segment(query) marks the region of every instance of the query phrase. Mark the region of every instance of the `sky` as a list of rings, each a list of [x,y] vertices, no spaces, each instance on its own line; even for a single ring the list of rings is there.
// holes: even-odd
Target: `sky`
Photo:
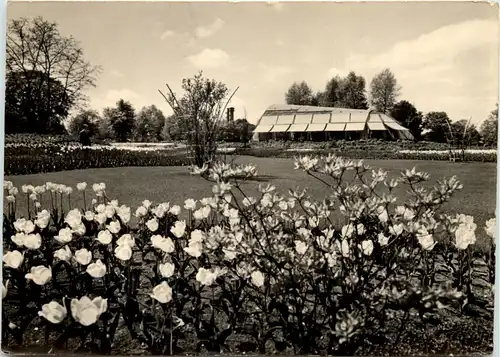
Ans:
[[[402,89],[400,98],[411,102],[422,112],[445,111],[453,121],[471,118],[476,125],[485,119],[498,102],[499,38],[498,7],[487,3],[449,2],[328,3],[322,2],[296,3],[263,3],[69,2],[27,2],[13,1],[7,7],[7,19],[41,16],[47,20],[57,22],[62,35],[72,35],[80,44],[88,61],[103,68],[95,87],[88,91],[89,107],[98,110],[114,105],[121,98],[130,101],[137,109],[154,104],[168,115],[172,112],[157,89],[166,90],[165,82],[169,84],[177,94],[181,94],[181,80],[202,70],[205,76],[224,82],[230,90],[238,89],[232,101],[236,118],[245,117],[254,124],[269,105],[284,103],[284,93],[293,82],[305,80],[315,91],[323,90],[327,81],[334,75],[345,75],[351,70],[365,77],[368,86],[374,75],[387,67],[393,71]]]

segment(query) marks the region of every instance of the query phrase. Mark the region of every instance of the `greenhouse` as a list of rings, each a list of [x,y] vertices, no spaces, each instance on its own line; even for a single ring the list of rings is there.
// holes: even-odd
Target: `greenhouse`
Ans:
[[[253,139],[257,141],[276,140],[311,140],[316,141],[343,140],[352,140],[372,138],[377,138],[391,140],[414,140],[410,131],[388,115],[369,110],[362,110],[342,108],[289,105],[270,105],[265,111],[259,120],[255,129]]]

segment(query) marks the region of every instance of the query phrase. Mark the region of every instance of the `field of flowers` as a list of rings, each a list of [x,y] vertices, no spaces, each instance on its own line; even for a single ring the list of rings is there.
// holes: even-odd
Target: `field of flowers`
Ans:
[[[331,156],[320,158],[302,157],[295,160],[295,168],[305,172],[325,186],[325,198],[317,201],[300,189],[280,194],[273,185],[261,186],[259,195],[247,196],[243,184],[258,174],[254,165],[220,164],[192,171],[213,183],[213,195],[197,201],[187,198],[182,205],[145,201],[135,210],[107,196],[106,185],[79,183],[75,188],[49,182],[41,186],[4,184],[5,197],[2,314],[3,350],[26,351],[27,345],[39,352],[75,351],[102,354],[119,353],[157,354],[222,352],[364,355],[492,352],[493,329],[494,243],[496,219],[492,216],[483,228],[476,225],[472,216],[446,214],[439,208],[463,186],[453,177],[439,181],[433,189],[422,184],[430,179],[426,173],[406,169],[397,179],[389,179],[386,172],[369,168],[362,162]],[[478,229],[484,231],[491,240],[489,251],[474,250]],[[403,203],[392,193],[397,186],[406,186],[412,197]],[[28,200],[28,215],[20,217],[16,209],[18,200]],[[83,207],[72,207],[71,196],[83,195]],[[338,211],[344,222],[336,225],[330,217]],[[348,172],[356,179],[345,181]],[[187,212],[187,219],[180,219],[183,210]]]
[[[90,168],[103,168],[133,166],[182,166],[190,164],[185,149],[180,148],[143,146],[95,145],[86,148],[76,144],[65,145],[49,143],[33,143],[28,145],[24,143],[11,143],[5,145],[4,151],[5,155],[4,170],[4,175],[18,175]]]

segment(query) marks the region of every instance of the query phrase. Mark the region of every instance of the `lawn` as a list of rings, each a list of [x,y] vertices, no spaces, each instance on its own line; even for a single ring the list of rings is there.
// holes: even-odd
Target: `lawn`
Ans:
[[[40,185],[48,181],[74,186],[79,182],[89,183],[102,182],[106,183],[108,196],[118,199],[120,203],[131,206],[134,210],[145,199],[157,202],[171,202],[182,206],[185,199],[190,198],[199,199],[211,195],[211,184],[200,177],[190,175],[186,167],[123,167],[117,168],[78,170],[18,176],[6,176],[5,179],[11,181],[19,187],[24,184]],[[448,213],[461,213],[473,215],[478,226],[478,237],[484,236],[484,222],[494,216],[496,204],[496,163],[458,163],[431,161],[387,160],[366,160],[366,163],[374,168],[381,168],[390,172],[390,175],[397,175],[400,171],[414,166],[421,171],[427,172],[432,176],[429,185],[434,185],[437,180],[456,175],[465,188],[452,198],[445,208]],[[259,179],[245,184],[245,191],[250,195],[256,195],[258,184],[272,184],[285,195],[290,188],[306,188],[312,197],[323,200],[329,193],[323,185],[303,172],[293,169],[293,160],[287,159],[247,157],[243,156],[236,159],[238,163],[254,163],[258,167]],[[75,202],[80,206],[84,206],[80,193],[73,193],[72,198],[72,206]],[[26,200],[19,200],[18,209],[25,212]],[[406,193],[406,189],[400,188],[397,194],[401,199]]]

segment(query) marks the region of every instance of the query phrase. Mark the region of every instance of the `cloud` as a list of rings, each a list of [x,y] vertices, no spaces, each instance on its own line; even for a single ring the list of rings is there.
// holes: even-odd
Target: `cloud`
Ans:
[[[397,43],[388,51],[377,54],[355,54],[348,57],[345,62],[349,67],[342,70],[354,69],[366,77],[368,86],[371,78],[385,68],[391,68],[402,88],[402,97],[415,103],[418,109],[425,111],[448,109],[448,113],[453,120],[458,120],[472,115],[474,123],[483,120],[492,109],[498,99],[498,26],[494,21],[482,20],[471,20],[442,27],[413,39]]]
[[[117,70],[113,70],[109,73],[113,76],[118,77],[120,78],[124,76],[123,73]]]
[[[225,21],[220,18],[217,18],[214,22],[209,25],[205,26],[200,26],[195,29],[195,36],[198,38],[205,38],[209,37],[213,35],[217,32],[222,29],[222,28],[225,24]]]
[[[163,40],[169,37],[171,37],[175,35],[175,32],[171,30],[166,30],[165,33],[164,31],[160,37],[161,40]]]
[[[196,54],[187,57],[188,61],[194,66],[200,69],[211,68],[215,68],[224,66],[228,64],[230,60],[230,56],[224,51],[220,49],[211,49],[205,48],[200,52]]]
[[[258,66],[261,70],[265,81],[270,82],[274,82],[281,78],[282,77],[289,74],[293,72],[293,70],[291,67],[282,65],[268,65],[264,63],[259,63]]]

